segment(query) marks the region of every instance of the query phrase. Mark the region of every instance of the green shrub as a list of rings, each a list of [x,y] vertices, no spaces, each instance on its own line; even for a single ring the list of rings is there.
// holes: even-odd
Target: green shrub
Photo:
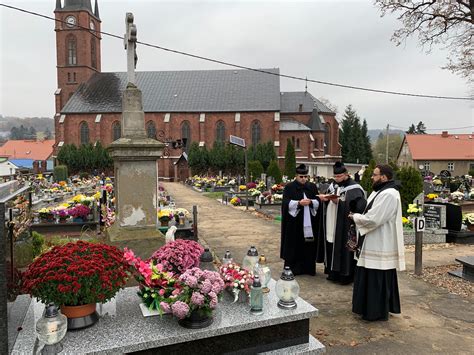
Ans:
[[[248,164],[249,177],[250,176],[252,177],[251,180],[259,179],[260,178],[262,173],[264,173],[264,169],[262,164],[260,161],[256,160],[252,161],[249,161]]]
[[[296,161],[295,150],[292,141],[289,139],[287,139],[287,146],[285,154],[285,159],[284,174],[290,179],[294,178],[296,173]]]
[[[360,185],[361,185],[366,192],[368,197],[372,191],[372,182],[371,178],[374,168],[375,170],[376,163],[374,159],[370,160],[369,164],[366,168],[361,179]]]
[[[33,231],[32,234],[32,243],[33,257],[36,257],[42,253],[45,242],[44,236],[41,234],[35,231]]]
[[[407,216],[407,212],[408,204],[411,204],[417,195],[418,196],[423,190],[423,179],[419,171],[414,168],[410,166],[408,167],[404,167],[398,172],[397,177],[401,182],[401,186],[400,191],[402,206],[402,212],[404,216]]]
[[[276,183],[280,183],[282,180],[282,175],[277,163],[275,160],[271,160],[270,164],[267,171],[267,176],[270,176],[274,178],[275,182]]]
[[[56,182],[62,181],[66,181],[68,177],[68,170],[66,165],[59,165],[54,167],[53,175]]]

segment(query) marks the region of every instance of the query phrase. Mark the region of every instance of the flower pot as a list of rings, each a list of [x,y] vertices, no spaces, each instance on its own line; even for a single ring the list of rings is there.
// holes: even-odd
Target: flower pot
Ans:
[[[212,324],[213,320],[212,315],[208,315],[200,309],[195,309],[197,310],[193,310],[189,316],[185,318],[178,321],[178,324],[182,326],[183,327],[191,329],[198,329],[207,327]]]
[[[75,306],[61,306],[61,311],[68,319],[68,330],[72,330],[85,328],[90,326],[96,323],[100,319],[96,311],[96,306],[95,302],[90,304]]]

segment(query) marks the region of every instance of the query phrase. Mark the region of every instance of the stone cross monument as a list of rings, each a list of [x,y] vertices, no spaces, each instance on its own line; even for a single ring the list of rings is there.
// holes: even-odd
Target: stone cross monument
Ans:
[[[142,101],[142,94],[137,85],[135,74],[135,69],[137,61],[136,51],[137,31],[136,27],[133,23],[133,13],[127,13],[125,18],[126,28],[124,39],[125,48],[127,52],[127,85],[123,93],[122,104],[122,136],[108,147],[110,154],[114,161],[117,217],[115,224],[108,231],[110,241],[119,240],[153,238],[161,233],[157,230],[158,170],[157,159],[162,156],[164,144],[155,139],[147,138],[145,127],[145,122]]]

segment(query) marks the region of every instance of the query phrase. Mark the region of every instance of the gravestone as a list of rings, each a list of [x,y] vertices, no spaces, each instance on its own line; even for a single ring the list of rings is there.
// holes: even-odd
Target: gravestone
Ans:
[[[453,271],[449,271],[449,274],[462,278],[469,281],[474,282],[474,256],[466,256],[462,257],[459,257],[455,259],[457,261],[461,263],[463,267],[460,269]]]
[[[122,105],[122,136],[107,148],[114,162],[115,182],[117,214],[116,221],[108,231],[110,241],[136,239],[144,239],[161,235],[157,228],[157,212],[159,194],[158,183],[158,170],[157,159],[162,156],[164,144],[154,139],[148,138],[146,134],[142,101],[142,94],[135,82],[135,69],[137,58],[135,50],[136,44],[136,27],[133,23],[133,14],[127,12],[126,19],[125,47],[127,51],[127,77],[129,82],[123,94]]]
[[[425,195],[429,194],[434,192],[434,187],[432,183],[430,182],[425,182],[427,181],[423,182],[423,191]]]

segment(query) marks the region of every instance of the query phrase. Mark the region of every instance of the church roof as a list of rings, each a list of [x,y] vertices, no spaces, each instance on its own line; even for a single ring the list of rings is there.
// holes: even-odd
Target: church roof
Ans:
[[[281,92],[281,113],[294,113],[299,112],[308,113],[314,111],[312,110],[317,108],[318,112],[326,113],[330,113],[334,114],[334,112],[308,92]],[[302,106],[300,111],[300,105]]]
[[[280,122],[280,131],[312,131],[309,127],[302,123],[290,118],[291,119],[282,119]]]
[[[80,10],[86,11],[98,18],[99,18],[98,4],[98,0],[96,0],[95,5],[95,11],[92,10],[91,0],[64,0],[64,4],[65,5],[61,6],[61,0],[56,0],[56,7],[55,11],[82,11]]]
[[[197,70],[191,71],[136,72],[137,87],[142,91],[144,112],[223,112],[280,111],[280,81],[278,75],[271,75],[248,70]],[[106,113],[122,111],[122,95],[127,83],[127,76],[125,72],[96,73],[85,83],[81,84],[74,94],[62,109],[61,113]],[[265,70],[279,75],[279,68]]]

